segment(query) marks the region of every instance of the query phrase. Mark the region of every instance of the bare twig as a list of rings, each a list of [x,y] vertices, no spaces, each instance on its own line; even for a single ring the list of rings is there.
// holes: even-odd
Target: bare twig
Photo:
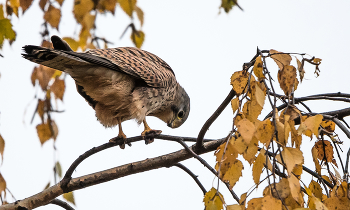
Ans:
[[[228,95],[222,103],[212,115],[205,123],[199,133],[196,144],[196,150],[197,154],[202,148],[203,143],[203,139],[207,131],[211,125],[217,118],[222,112],[230,102],[232,98],[236,95],[236,92],[232,89]]]
[[[206,189],[204,187],[198,179],[196,175],[190,170],[182,164],[180,163],[175,163],[177,164],[172,165],[180,168],[189,174],[194,180],[201,189],[204,195],[207,193]]]
[[[74,210],[74,208],[70,206],[67,202],[57,199],[54,199],[49,203],[57,205],[67,210]]]

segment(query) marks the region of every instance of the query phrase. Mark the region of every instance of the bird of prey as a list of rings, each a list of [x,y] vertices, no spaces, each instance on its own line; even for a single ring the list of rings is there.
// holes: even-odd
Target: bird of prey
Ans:
[[[119,125],[119,138],[125,139],[127,136],[123,133],[121,123],[130,119],[135,119],[139,124],[143,121],[144,127],[143,136],[152,133],[160,134],[161,131],[151,129],[146,122],[145,116],[154,116],[162,120],[171,128],[176,128],[182,125],[186,120],[189,114],[190,108],[190,99],[186,92],[179,84],[176,80],[174,72],[168,64],[157,56],[146,51],[131,47],[126,47],[102,49],[93,49],[82,53],[73,51],[66,42],[57,36],[52,36],[51,40],[55,49],[50,49],[38,46],[28,45],[23,47],[24,52],[23,57],[33,62],[68,73],[75,81],[79,93],[92,107],[95,110],[97,119],[106,127],[111,127]]]

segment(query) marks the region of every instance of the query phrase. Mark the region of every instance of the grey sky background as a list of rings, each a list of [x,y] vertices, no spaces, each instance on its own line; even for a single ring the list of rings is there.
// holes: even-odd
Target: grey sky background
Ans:
[[[158,119],[149,117],[148,122],[151,128],[163,130],[163,134],[196,137],[203,124],[217,108],[231,89],[230,78],[233,72],[241,70],[243,63],[249,61],[255,55],[256,47],[267,50],[274,49],[279,51],[307,53],[322,59],[320,76],[315,78],[313,65],[306,65],[305,79],[296,92],[296,97],[327,92],[349,92],[349,74],[348,61],[350,56],[349,1],[301,0],[294,1],[276,0],[258,1],[260,0],[240,1],[240,5],[244,8],[243,12],[236,8],[228,15],[223,12],[218,14],[220,1],[184,1],[139,0],[138,4],[145,14],[145,22],[143,29],[146,35],[145,42],[142,48],[157,55],[166,61],[173,69],[180,84],[185,88],[191,99],[191,113],[186,123],[177,129],[171,129]],[[97,121],[93,110],[75,90],[74,81],[68,76],[66,80],[66,90],[63,103],[57,102],[58,110],[65,110],[64,114],[54,114],[54,118],[59,128],[59,135],[56,143],[57,151],[54,156],[52,140],[41,146],[37,136],[35,127],[40,121],[38,116],[31,125],[30,121],[35,108],[34,96],[37,91],[32,86],[30,79],[31,72],[35,64],[21,58],[21,47],[27,44],[40,45],[40,31],[43,15],[35,0],[32,7],[18,20],[13,21],[18,35],[15,43],[11,46],[5,44],[1,53],[6,58],[0,58],[0,132],[6,142],[3,164],[0,168],[9,188],[18,200],[39,193],[52,178],[55,157],[60,161],[64,172],[80,154],[91,148],[102,144],[118,134],[118,128],[106,129]],[[194,181],[184,172],[177,168],[163,168],[129,176],[74,192],[77,209],[94,209],[101,208],[124,209],[203,209],[203,194]],[[157,140],[149,146],[140,141],[123,150],[116,147],[99,153],[89,158],[78,167],[73,176],[76,177],[136,161],[154,157],[182,149],[177,143]],[[130,39],[130,31],[120,40],[121,33],[131,21],[118,7],[115,18],[109,14],[99,15],[97,34],[115,43],[108,47],[132,46]],[[228,107],[207,132],[206,138],[223,138],[231,130],[233,113]],[[63,37],[78,34],[79,30],[71,13],[72,0],[66,0],[63,5],[63,18],[60,24],[60,32],[53,33]],[[213,175],[196,160],[187,160],[182,163],[193,171],[208,190],[217,183]],[[239,196],[253,186],[251,180],[251,166],[245,164],[244,175],[233,189]],[[314,112],[319,112],[345,108],[343,103],[307,103]],[[122,123],[125,134],[130,137],[139,135],[144,128],[133,121]],[[305,138],[303,144],[306,164],[314,169],[308,146],[314,143]],[[235,203],[222,183],[219,190],[224,194],[227,205]],[[202,156],[210,165],[215,166],[215,158],[212,152]],[[273,62],[269,62],[271,74],[276,78],[277,69]],[[349,147],[349,140],[343,135],[339,135],[344,142],[344,153]],[[52,204],[38,209],[62,209]],[[270,107],[265,107],[264,111],[265,115]],[[276,82],[275,87],[282,93]],[[258,191],[254,196],[261,196]]]

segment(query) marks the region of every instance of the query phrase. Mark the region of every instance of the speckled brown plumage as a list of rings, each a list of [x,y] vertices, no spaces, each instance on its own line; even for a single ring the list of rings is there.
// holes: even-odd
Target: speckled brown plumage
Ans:
[[[84,53],[73,52],[67,44],[57,36],[53,36],[52,39],[55,49],[49,49],[41,47],[28,45],[23,47],[25,52],[22,56],[29,60],[70,74],[77,84],[77,90],[89,103],[95,109],[97,118],[105,127],[111,127],[120,124],[120,137],[125,137],[121,129],[121,122],[131,119],[136,119],[139,123],[144,122],[145,126],[145,132],[150,131],[145,119],[146,116],[155,116],[167,123],[168,126],[174,128],[178,127],[187,119],[190,109],[190,101],[188,95],[176,80],[174,72],[168,64],[156,55],[136,48],[128,47],[90,50]]]

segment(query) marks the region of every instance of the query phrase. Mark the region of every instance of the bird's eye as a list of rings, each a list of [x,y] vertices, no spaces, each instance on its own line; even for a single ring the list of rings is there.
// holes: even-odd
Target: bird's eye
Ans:
[[[183,118],[184,114],[184,111],[180,111],[179,113],[178,111],[178,118],[181,118],[179,119]]]

